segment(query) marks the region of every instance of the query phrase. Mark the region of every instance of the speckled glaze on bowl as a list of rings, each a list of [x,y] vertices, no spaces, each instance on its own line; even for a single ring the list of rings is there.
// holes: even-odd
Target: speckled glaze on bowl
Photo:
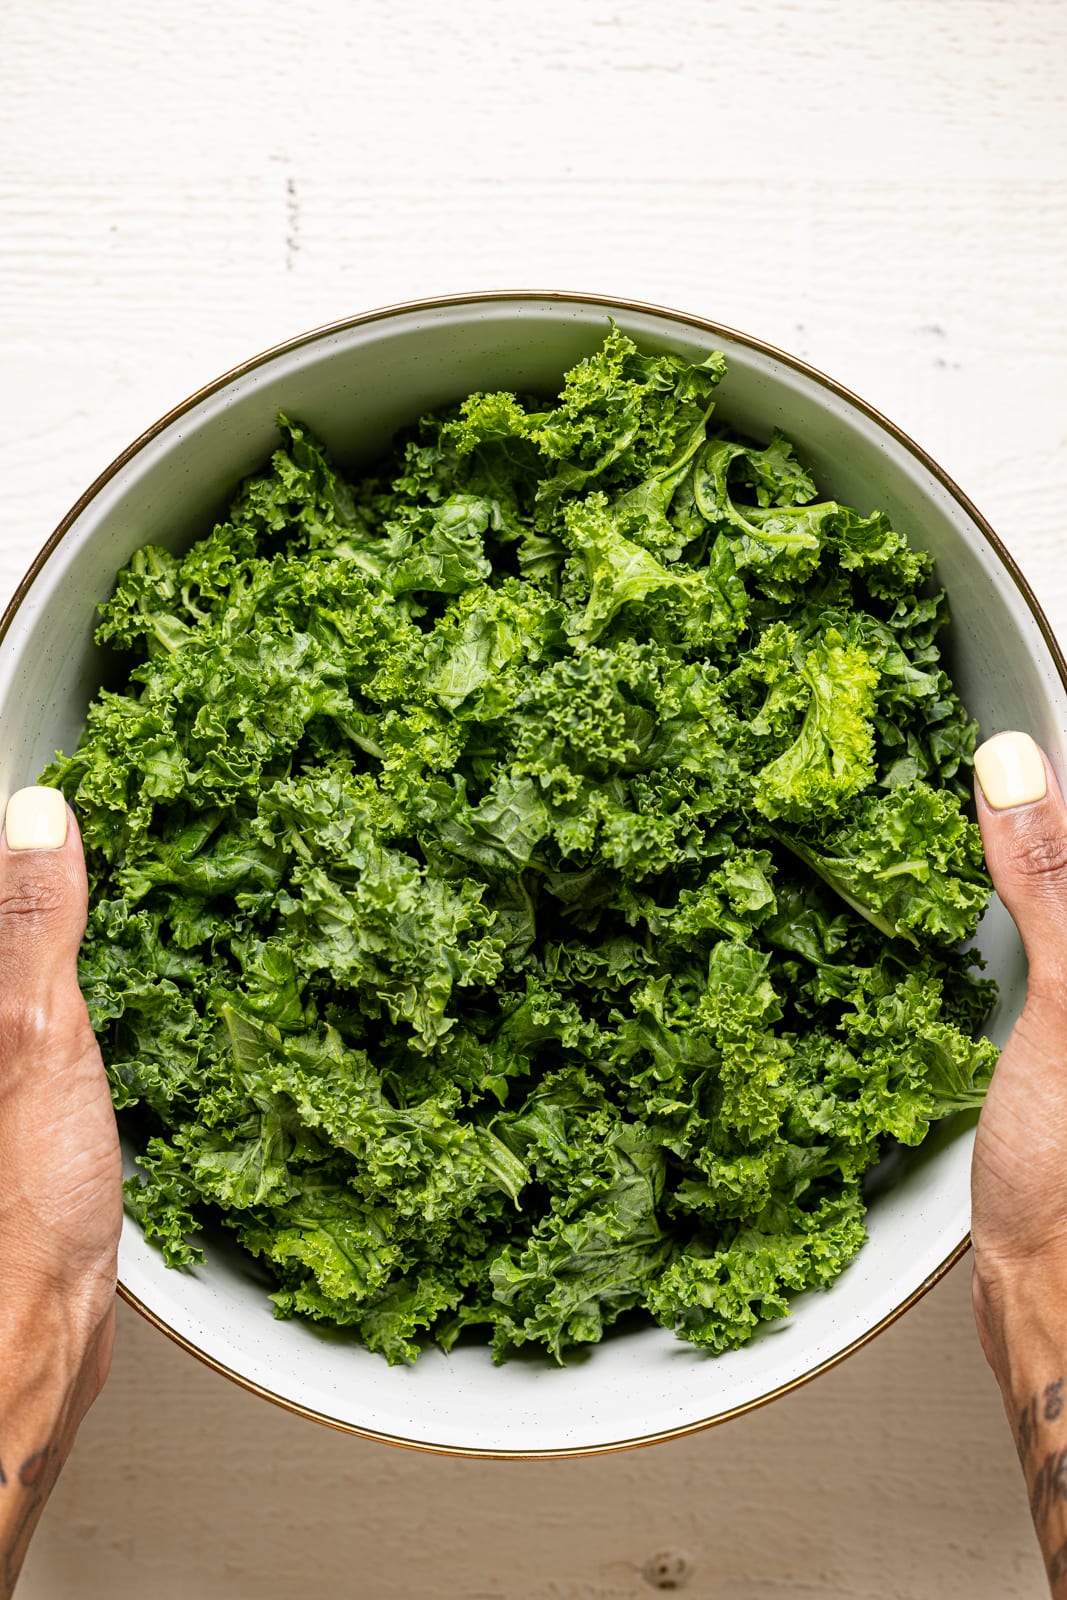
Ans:
[[[1067,718],[1067,673],[1048,624],[1009,554],[963,494],[921,449],[859,399],[800,361],[747,336],[692,316],[641,304],[570,294],[525,292],[460,296],[387,308],[316,330],[266,352],[210,384],[148,430],[94,483],[49,539],[0,623],[0,799],[36,775],[57,748],[72,749],[102,670],[92,639],[95,608],[134,549],[148,540],[180,550],[207,528],[243,475],[260,465],[276,443],[274,420],[280,409],[307,421],[346,465],[369,464],[385,450],[396,427],[473,390],[503,388],[553,394],[565,369],[600,343],[611,316],[642,345],[697,358],[716,346],[729,358],[717,414],[759,438],[778,426],[795,441],[823,491],[866,512],[882,507],[911,539],[932,552],[952,603],[951,671],[985,735],[1010,725],[1030,728],[1058,759]],[[527,1458],[576,1456],[634,1446],[691,1432],[764,1403],[832,1365],[885,1327],[945,1272],[967,1246],[972,1117],[941,1125],[924,1147],[874,1176],[868,1244],[831,1290],[797,1297],[790,1320],[766,1328],[742,1351],[714,1359],[654,1327],[617,1332],[561,1369],[526,1356],[494,1369],[485,1349],[428,1350],[414,1368],[392,1368],[342,1335],[273,1319],[260,1271],[226,1240],[211,1240],[205,1266],[170,1272],[128,1219],[120,1253],[120,1294],[188,1351],[248,1388],[299,1414],[369,1437],[447,1454]],[[1011,923],[995,902],[978,939],[1002,991],[989,1031],[1001,1043],[1021,1005],[1026,968]]]

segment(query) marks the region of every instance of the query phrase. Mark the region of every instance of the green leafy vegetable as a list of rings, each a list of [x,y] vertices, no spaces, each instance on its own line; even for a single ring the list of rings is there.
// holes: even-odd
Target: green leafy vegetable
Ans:
[[[931,563],[886,521],[826,501],[780,434],[762,448],[717,426],[713,408],[725,363],[642,353],[618,329],[568,376],[556,404],[486,393],[420,422],[376,476],[348,483],[305,428],[284,419],[274,460],[241,488],[227,518],[183,555],[146,545],[120,574],[97,637],[130,659],[126,685],[96,697],[79,748],[46,773],[78,806],[91,874],[91,912],[80,972],[114,1094],[143,1151],[128,1202],[173,1265],[197,1260],[202,1223],[220,1221],[271,1269],[276,1311],[344,1325],[393,1362],[480,1329],[498,1356],[531,1341],[559,1359],[637,1307],[713,1352],[740,1345],[799,1290],[831,1283],[864,1241],[863,1177],[890,1138],[918,1144],[933,1121],[981,1100],[996,1052],[975,1034],[991,995],[962,952],[989,894],[976,827],[963,810],[975,730],[937,658],[945,601],[927,586]]]

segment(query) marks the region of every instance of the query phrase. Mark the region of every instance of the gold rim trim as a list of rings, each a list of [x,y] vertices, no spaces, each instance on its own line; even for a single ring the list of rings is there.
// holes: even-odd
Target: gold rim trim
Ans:
[[[602,307],[606,311],[652,315],[743,346],[778,361],[844,401],[882,429],[922,465],[984,534],[1028,607],[1047,646],[1061,682],[1067,692],[1067,662],[1040,604],[1011,553],[971,500],[929,454],[894,423],[852,391],[809,364],[771,344],[719,323],[658,304],[574,291],[539,291],[530,289],[463,293],[401,302],[326,324],[277,344],[229,370],[185,399],[141,434],[106,467],[60,521],[24,576],[0,619],[0,645],[46,561],[94,498],[143,448],[183,415],[234,381],[281,356],[361,326],[407,314],[480,304],[546,302]],[[845,1361],[901,1317],[955,1266],[971,1246],[969,1233],[905,1300],[851,1343],[809,1371],[745,1403],[691,1423],[645,1435],[597,1445],[521,1451],[468,1448],[415,1440],[362,1427],[306,1407],[258,1384],[210,1356],[158,1316],[121,1282],[116,1286],[119,1297],[178,1346],[233,1383],[289,1412],[347,1434],[429,1454],[471,1459],[554,1460],[606,1455],[689,1436],[753,1411],[801,1387]]]
[[[752,1400],[704,1419],[645,1435],[596,1445],[534,1450],[495,1450],[418,1441],[349,1423],[286,1399],[220,1363],[165,1323],[120,1282],[117,1295],[162,1333],[213,1371],[228,1378],[242,1388],[285,1410],[340,1432],[376,1442],[438,1456],[487,1460],[536,1461],[571,1459],[613,1454],[687,1437],[759,1409],[778,1398],[799,1389],[840,1364],[900,1318],[957,1264],[971,1247],[969,1234],[917,1289],[871,1329],[809,1371]]]

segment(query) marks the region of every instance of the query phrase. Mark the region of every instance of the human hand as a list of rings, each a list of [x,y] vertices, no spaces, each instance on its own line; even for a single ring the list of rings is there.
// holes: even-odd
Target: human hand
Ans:
[[[989,868],[998,892],[1020,931],[1029,966],[1026,1003],[997,1065],[979,1123],[972,1169],[973,1294],[980,1339],[999,1383],[1026,1476],[1032,1511],[1054,1595],[1067,1597],[1067,808],[1054,772],[1038,746],[1024,733],[1003,733],[976,752],[976,802]]]
[[[58,790],[22,790],[9,802],[0,849],[0,1600],[10,1595],[38,1515],[82,1419],[108,1372],[114,1332],[116,1253],[122,1213],[121,1168],[115,1120],[99,1051],[77,980],[77,955],[86,920],[87,886],[78,826]]]
[[[1021,932],[1029,969],[1026,1003],[999,1060],[980,1120],[972,1170],[972,1233],[979,1328],[988,1356],[999,1339],[1005,1297],[1020,1294],[1036,1274],[1046,1279],[1058,1271],[1067,1287],[1067,811],[1057,779],[1043,753],[1027,734],[1003,733],[984,744],[976,755],[976,801],[988,866],[998,892]]]

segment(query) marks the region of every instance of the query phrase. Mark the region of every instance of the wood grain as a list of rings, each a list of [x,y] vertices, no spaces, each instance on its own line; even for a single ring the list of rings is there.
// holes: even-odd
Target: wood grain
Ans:
[[[833,1373],[750,1416],[677,1443],[576,1463],[476,1463],[429,1457],[332,1433],[253,1399],[195,1362],[124,1308],[115,1375],[83,1431],[29,1561],[23,1593],[30,1600],[152,1595],[152,1600],[288,1600],[297,1596],[462,1596],[466,1600],[639,1600],[652,1592],[640,1574],[647,1557],[663,1549],[685,1555],[693,1572],[685,1591],[704,1600],[788,1600],[1013,1600],[1043,1592],[1022,1483],[997,1396],[973,1337],[967,1262],[905,1318]]]
[[[1067,249],[1067,8],[1056,0],[660,0],[469,1],[462,7],[423,0],[189,1],[145,7],[130,0],[7,0],[2,21],[0,92],[0,605],[60,515],[106,462],[175,401],[254,351],[324,320],[413,295],[517,285],[604,290],[688,308],[792,348],[863,394],[926,445],[989,515],[1067,634],[1067,566],[1061,554],[1067,451],[1063,406],[1067,344],[1060,280]],[[114,1377],[81,1437],[25,1569],[23,1600],[266,1600],[462,1596],[467,1600],[636,1600],[653,1592],[641,1571],[662,1550],[690,1563],[686,1592],[707,1600],[1022,1600],[1045,1592],[1012,1447],[972,1333],[966,1265],[873,1346],[808,1388],[750,1417],[685,1442],[598,1461],[520,1466],[442,1461],[368,1445],[295,1420],[225,1384],[123,1310]]]

